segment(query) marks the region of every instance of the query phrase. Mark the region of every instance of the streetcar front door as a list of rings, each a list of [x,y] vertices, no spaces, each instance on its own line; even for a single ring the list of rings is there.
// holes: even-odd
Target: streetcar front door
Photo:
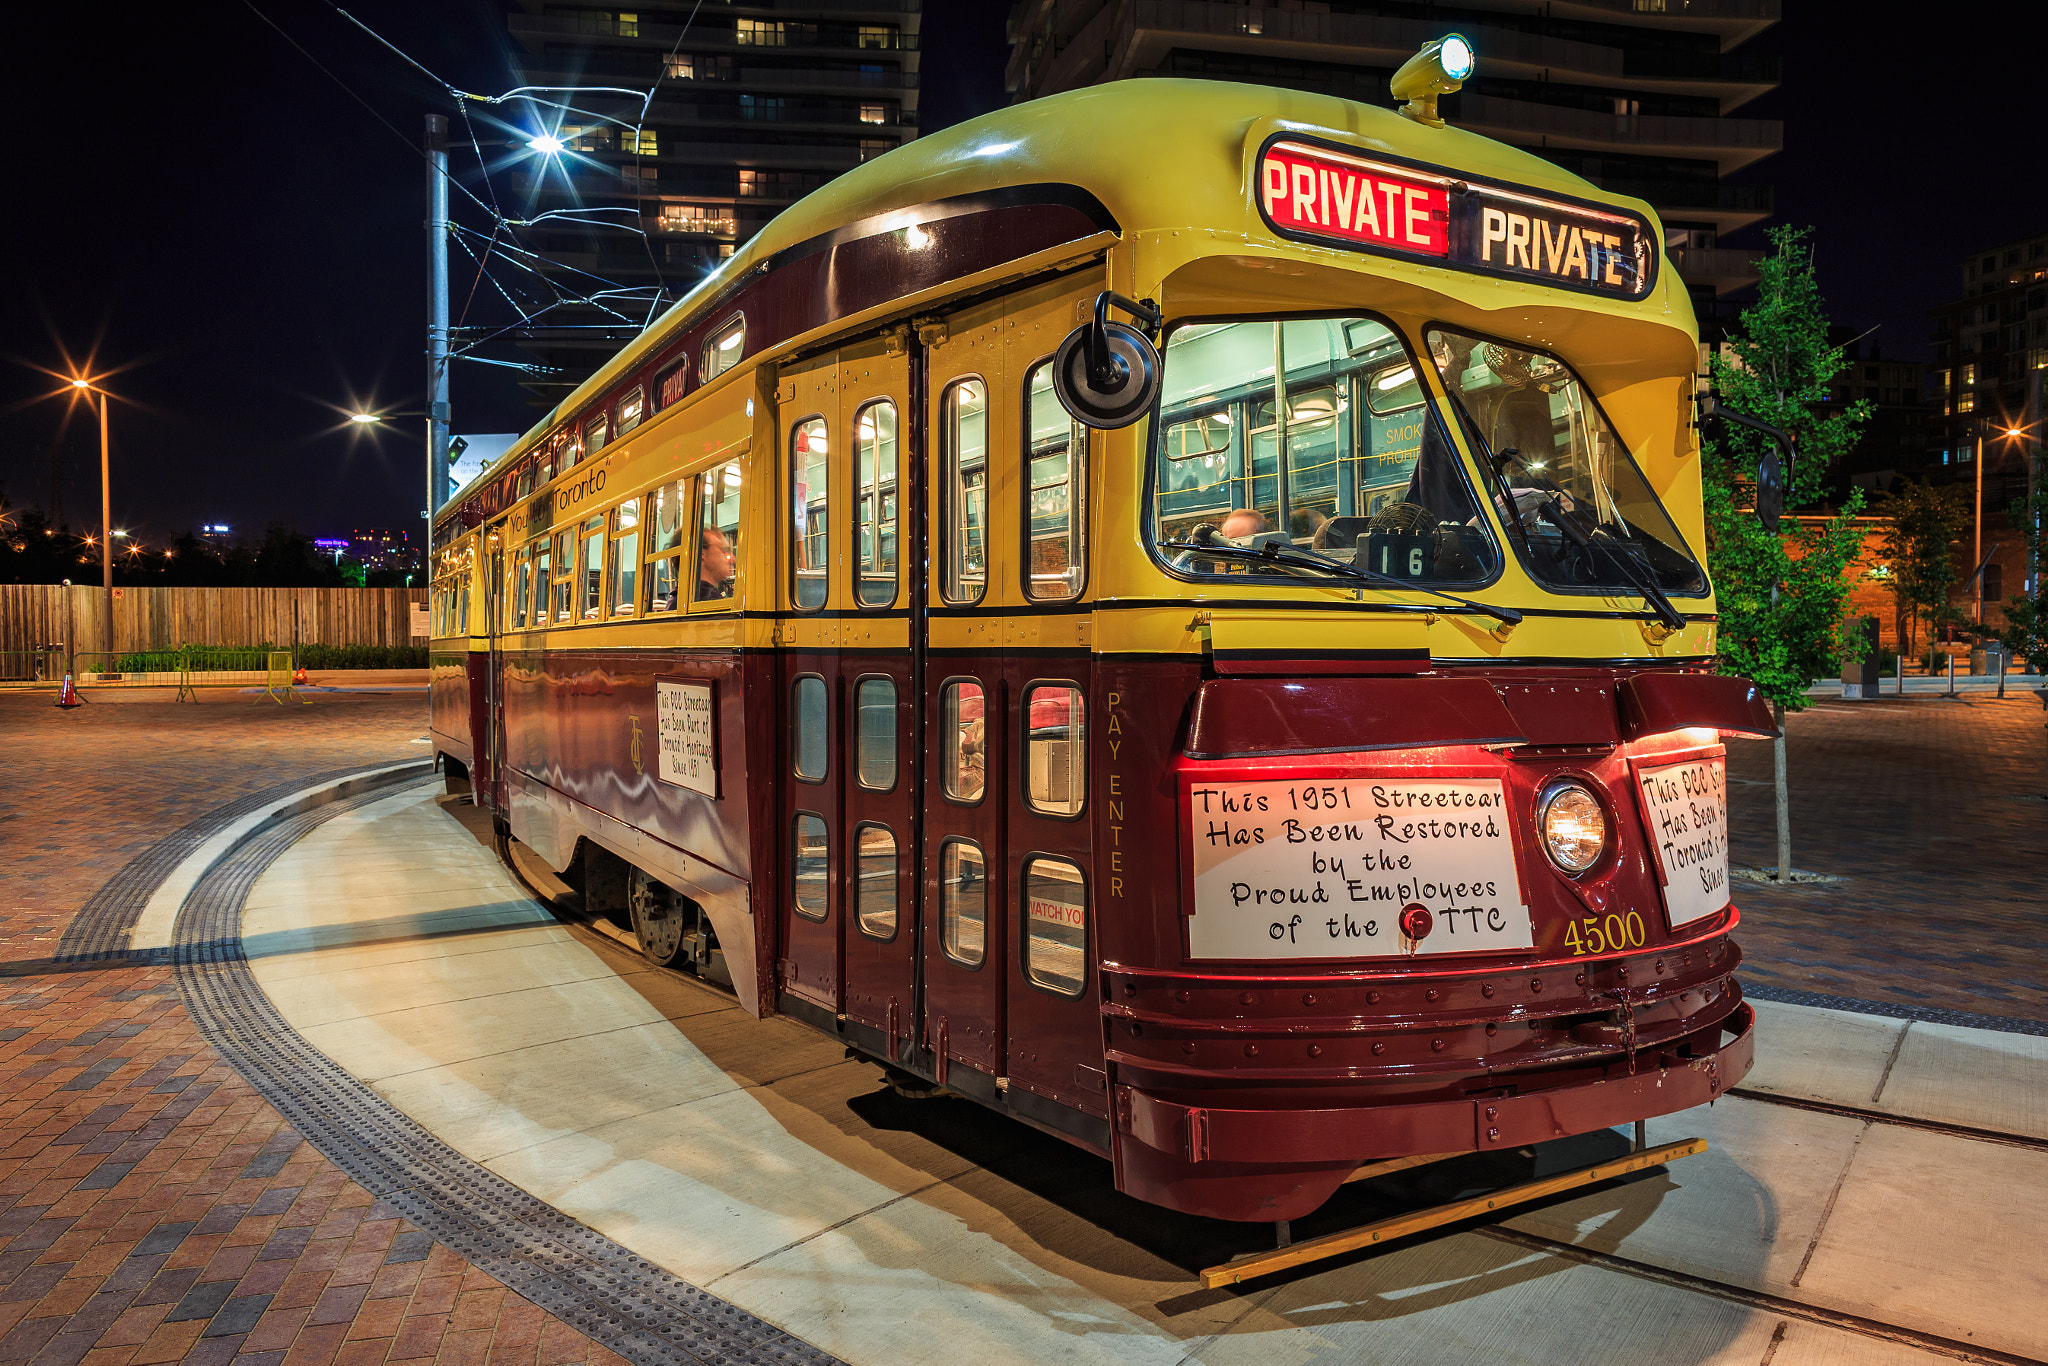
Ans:
[[[1098,977],[1091,969],[1090,901],[1095,864],[1086,814],[1092,665],[1090,613],[1086,605],[1088,436],[1065,415],[1050,390],[1050,355],[1100,282],[1073,280],[1044,284],[954,315],[926,359],[928,564],[925,679],[926,733],[922,1057],[963,1090],[962,1066],[984,1073],[1009,1108],[1078,1134],[1067,1112],[1106,1115]]]

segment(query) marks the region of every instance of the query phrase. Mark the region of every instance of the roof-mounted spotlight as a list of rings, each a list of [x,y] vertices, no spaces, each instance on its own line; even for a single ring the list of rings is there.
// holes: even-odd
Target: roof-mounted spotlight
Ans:
[[[1463,35],[1453,33],[1425,45],[1399,68],[1390,81],[1390,91],[1394,99],[1403,101],[1399,113],[1427,126],[1441,127],[1445,121],[1436,113],[1439,95],[1456,93],[1473,72],[1477,58],[1470,43]]]

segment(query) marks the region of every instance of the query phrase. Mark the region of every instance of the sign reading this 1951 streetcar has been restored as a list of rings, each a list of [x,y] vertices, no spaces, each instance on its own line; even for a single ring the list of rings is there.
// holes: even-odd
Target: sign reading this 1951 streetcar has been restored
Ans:
[[[1417,903],[1432,913],[1429,953],[1475,952],[1533,948],[1532,923],[1519,882],[1503,788],[1499,779],[1374,779],[1314,782],[1194,783],[1188,793],[1195,910],[1189,921],[1190,954],[1200,959],[1286,959],[1392,957],[1416,951],[1398,926],[1403,908]]]
[[[1606,211],[1509,187],[1465,180],[1361,157],[1322,145],[1285,139],[1269,143],[1261,154],[1256,179],[1258,208],[1270,226],[1296,240],[1418,257],[1453,266],[1632,299],[1644,298],[1652,286],[1658,253],[1644,219],[1618,211]]]

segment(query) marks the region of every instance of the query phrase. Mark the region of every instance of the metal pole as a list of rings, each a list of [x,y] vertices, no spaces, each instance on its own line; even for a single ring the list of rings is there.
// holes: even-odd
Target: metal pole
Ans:
[[[99,394],[102,535],[103,601],[104,614],[103,625],[103,668],[111,670],[113,629],[111,555],[111,526],[110,521],[108,395],[103,391]]]
[[[429,255],[427,424],[427,488],[426,510],[430,543],[432,516],[447,496],[448,456],[450,433],[448,370],[449,301],[447,249],[448,223],[448,187],[447,122],[445,116],[430,113],[425,120],[429,217],[427,222]]]
[[[1981,430],[1976,441],[1975,465],[1975,506],[1973,548],[1973,562],[1979,566],[1980,577],[1973,580],[1972,585],[1975,595],[1975,619],[1980,635],[1983,622],[1983,596],[1981,576],[1983,560],[1982,545],[1982,509],[1984,444]]]

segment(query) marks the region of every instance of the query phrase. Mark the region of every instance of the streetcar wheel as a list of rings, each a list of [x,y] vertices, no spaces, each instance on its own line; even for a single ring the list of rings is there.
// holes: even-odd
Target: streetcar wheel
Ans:
[[[663,967],[676,966],[685,960],[684,948],[686,929],[683,899],[671,889],[635,868],[631,873],[629,898],[632,929],[643,955],[653,964]]]

